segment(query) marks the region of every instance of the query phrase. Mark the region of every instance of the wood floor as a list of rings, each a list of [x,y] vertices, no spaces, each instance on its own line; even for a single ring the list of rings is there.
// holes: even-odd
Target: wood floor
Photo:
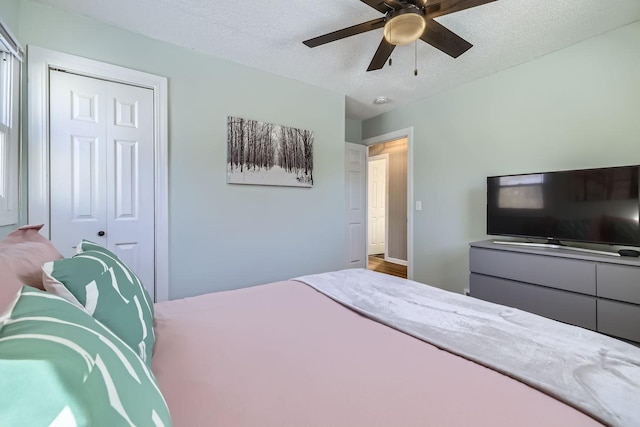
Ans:
[[[369,256],[368,263],[368,269],[371,270],[396,276],[404,278],[407,278],[407,267],[402,265],[389,262],[385,261],[384,259],[373,256]]]

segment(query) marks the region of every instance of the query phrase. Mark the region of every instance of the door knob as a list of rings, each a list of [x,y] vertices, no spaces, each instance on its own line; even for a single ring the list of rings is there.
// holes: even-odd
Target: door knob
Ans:
[[[104,231],[100,231],[96,234],[101,237],[105,235],[105,232]]]

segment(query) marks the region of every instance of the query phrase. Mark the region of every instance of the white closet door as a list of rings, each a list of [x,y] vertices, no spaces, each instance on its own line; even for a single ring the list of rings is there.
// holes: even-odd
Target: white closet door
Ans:
[[[50,130],[51,240],[66,257],[74,255],[77,244],[84,238],[103,245],[121,257],[139,276],[152,296],[154,295],[154,184],[153,139],[153,95],[151,90],[53,70],[50,74]]]
[[[139,276],[152,296],[154,283],[154,188],[153,115],[153,94],[151,90],[122,84],[103,82],[108,85],[107,100],[107,166],[106,170],[107,186],[107,239],[108,247],[129,265]]]
[[[51,240],[66,258],[75,254],[75,248],[83,237],[103,245],[107,245],[107,236],[98,236],[99,231],[106,231],[107,198],[106,167],[107,148],[106,103],[102,81],[51,70],[50,77],[50,188]]]
[[[347,267],[352,268],[367,268],[366,239],[366,182],[367,148],[366,146],[351,143],[347,142],[345,150],[345,169],[346,207],[347,207],[346,218]]]

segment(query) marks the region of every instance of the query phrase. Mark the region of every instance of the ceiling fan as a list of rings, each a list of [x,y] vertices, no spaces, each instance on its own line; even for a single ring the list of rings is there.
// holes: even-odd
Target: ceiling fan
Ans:
[[[497,0],[361,0],[362,2],[384,14],[386,16],[303,41],[304,44],[311,48],[348,37],[380,28],[384,28],[384,36],[369,66],[367,71],[377,70],[383,68],[396,46],[410,43],[420,39],[454,58],[458,57],[472,47],[470,43],[434,20],[433,18],[482,5]]]

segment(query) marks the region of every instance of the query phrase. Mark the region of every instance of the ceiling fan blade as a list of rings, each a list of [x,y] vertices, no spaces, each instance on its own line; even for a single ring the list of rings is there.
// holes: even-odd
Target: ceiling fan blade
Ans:
[[[438,49],[452,57],[456,58],[473,46],[473,45],[434,20],[427,20],[426,27],[421,37],[423,41]]]
[[[362,2],[375,9],[382,13],[385,13],[389,11],[389,7],[387,6],[383,0],[361,0]]]
[[[377,70],[383,68],[387,60],[395,48],[395,45],[388,43],[384,37],[382,40],[367,70],[368,71]]]
[[[379,18],[374,20],[369,21],[353,26],[339,30],[317,37],[304,41],[304,44],[311,48],[341,39],[380,28],[384,27],[385,22],[385,18]]]
[[[426,1],[425,10],[427,19],[432,19],[436,17],[448,14],[479,6],[496,1],[498,0],[441,0],[436,2],[432,1]]]

